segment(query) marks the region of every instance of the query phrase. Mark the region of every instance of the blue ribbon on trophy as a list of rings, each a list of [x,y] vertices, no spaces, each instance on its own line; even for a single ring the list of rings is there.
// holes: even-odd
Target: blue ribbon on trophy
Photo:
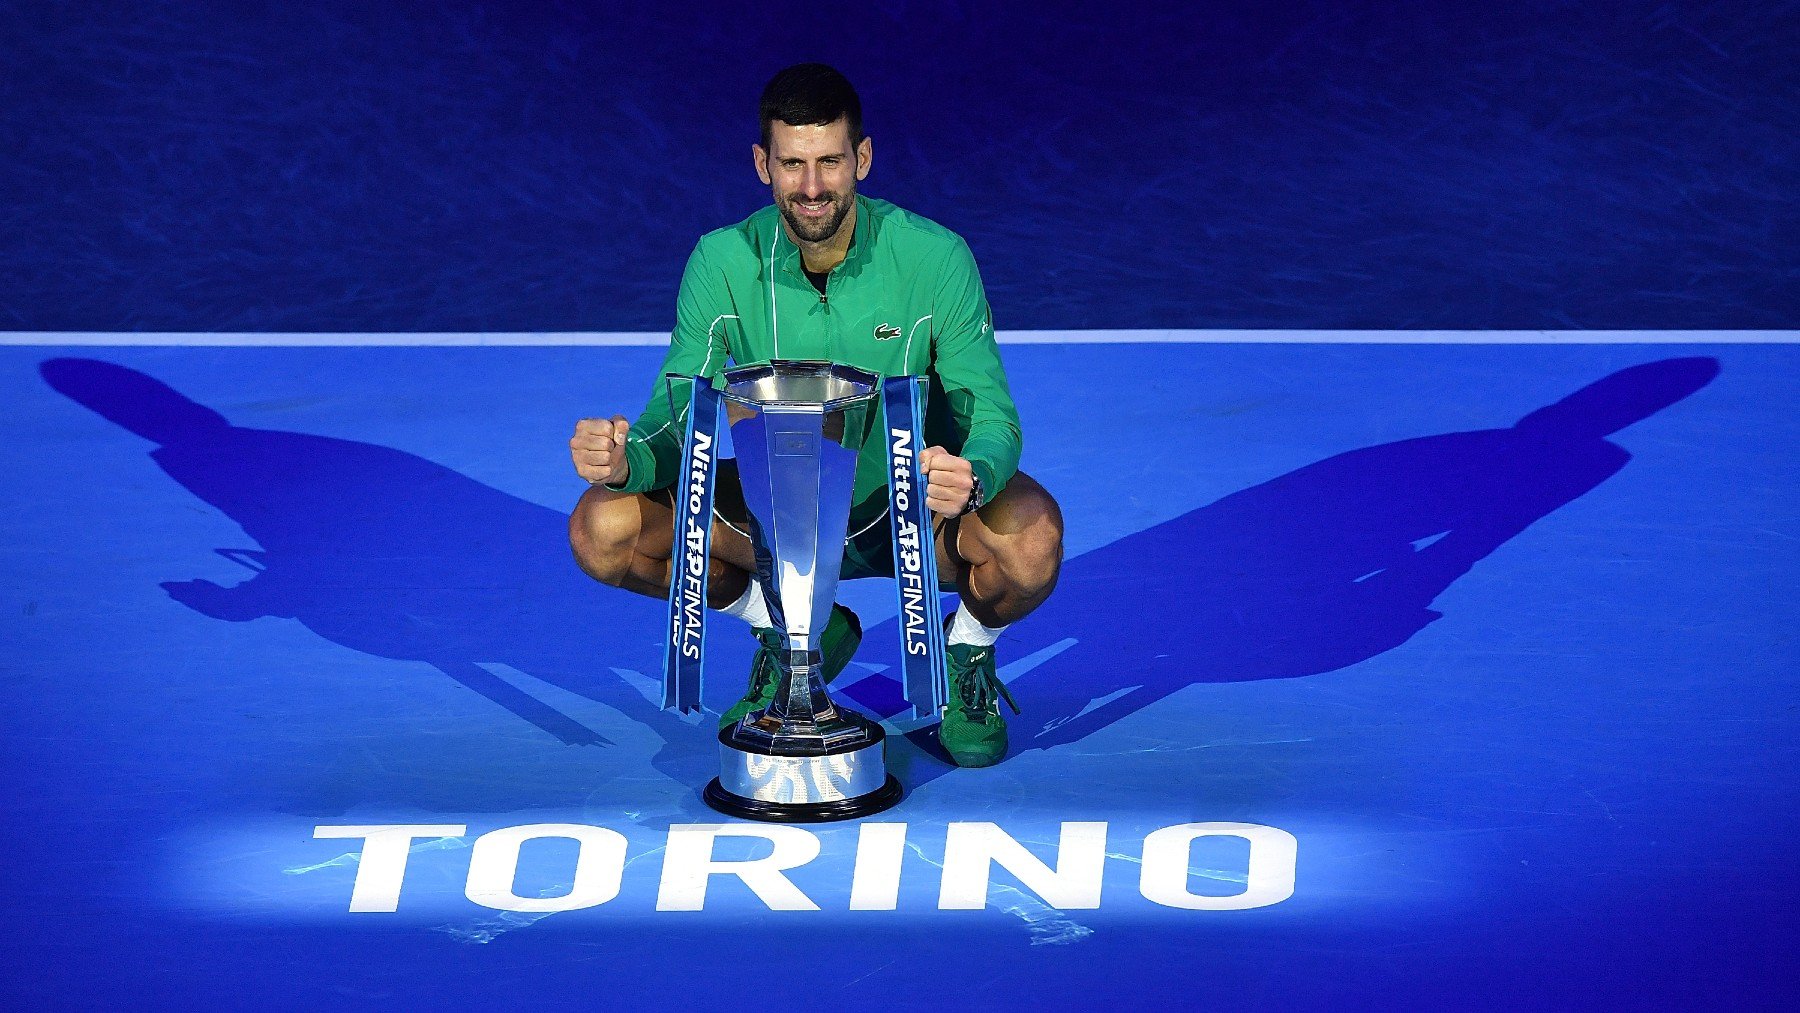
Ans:
[[[904,698],[917,718],[937,715],[948,702],[946,655],[931,514],[926,502],[926,478],[919,466],[919,454],[924,448],[923,429],[926,380],[912,376],[898,376],[883,380],[882,391],[889,462],[889,504],[901,644]]]
[[[670,584],[668,638],[664,662],[662,707],[689,714],[701,708],[708,573],[714,496],[717,472],[717,438],[722,397],[707,377],[692,377],[689,422],[675,499],[675,552]],[[672,377],[666,381],[672,387],[679,379]],[[670,403],[676,403],[671,389]]]

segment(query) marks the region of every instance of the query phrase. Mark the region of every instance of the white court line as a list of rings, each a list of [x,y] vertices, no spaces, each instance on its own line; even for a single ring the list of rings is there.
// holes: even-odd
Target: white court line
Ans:
[[[1111,344],[1141,343],[1162,344],[1442,344],[1471,345],[1720,344],[1800,344],[1800,330],[1348,330],[1168,329],[1164,330],[1044,330],[996,332],[1000,343],[1008,345]],[[666,347],[668,332],[380,332],[358,333],[302,332],[106,332],[0,331],[0,346],[407,347],[555,346]]]

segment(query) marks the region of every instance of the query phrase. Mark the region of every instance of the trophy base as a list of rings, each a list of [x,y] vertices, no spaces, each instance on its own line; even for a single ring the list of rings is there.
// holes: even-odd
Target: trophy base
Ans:
[[[713,809],[723,814],[747,820],[777,823],[816,823],[862,818],[887,810],[900,801],[904,791],[897,778],[888,774],[882,786],[873,792],[843,800],[800,803],[771,802],[737,795],[725,789],[717,777],[703,790],[703,800]]]
[[[720,777],[709,784],[702,796],[709,806],[725,814],[758,821],[793,823],[820,822],[857,818],[885,810],[899,801],[903,792],[898,780],[885,771],[885,732],[879,725],[851,712],[840,712],[839,723],[859,731],[856,743],[831,747],[805,736],[766,742],[742,737],[744,722],[719,732]]]

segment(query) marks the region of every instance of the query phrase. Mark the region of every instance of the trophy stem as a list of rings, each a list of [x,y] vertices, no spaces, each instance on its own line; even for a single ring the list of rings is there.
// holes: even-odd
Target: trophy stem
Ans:
[[[793,651],[783,666],[782,676],[770,708],[767,712],[769,716],[784,724],[798,728],[835,720],[836,711],[824,688],[821,653],[817,651]]]

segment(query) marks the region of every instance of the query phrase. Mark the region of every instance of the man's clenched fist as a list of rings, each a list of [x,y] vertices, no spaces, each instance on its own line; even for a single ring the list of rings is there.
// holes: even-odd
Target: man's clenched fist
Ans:
[[[591,484],[620,485],[627,479],[629,468],[625,450],[626,439],[629,431],[629,422],[622,416],[615,415],[611,419],[585,418],[577,423],[570,445],[573,462],[577,473]]]
[[[940,446],[926,448],[920,455],[920,466],[927,478],[927,505],[935,513],[946,518],[958,516],[964,511],[974,487],[974,475],[971,464],[968,460],[955,456]]]

